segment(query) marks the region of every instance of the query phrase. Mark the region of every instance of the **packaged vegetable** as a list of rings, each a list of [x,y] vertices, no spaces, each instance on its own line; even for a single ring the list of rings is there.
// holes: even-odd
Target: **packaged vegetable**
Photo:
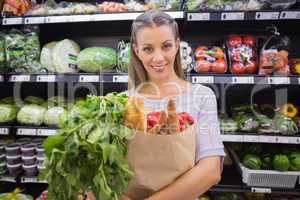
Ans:
[[[117,53],[114,49],[106,47],[90,47],[81,51],[78,56],[78,66],[80,70],[87,72],[97,72],[112,71],[115,66],[116,66],[117,62]]]
[[[5,55],[5,41],[4,34],[2,33],[0,33],[0,73],[6,72],[6,68]]]
[[[227,63],[226,61],[224,52],[222,48],[214,46],[210,47],[206,46],[198,46],[195,51],[194,53],[195,61],[194,70],[198,73],[207,73],[209,72],[222,74],[226,72],[227,70]]]
[[[51,42],[44,45],[41,52],[40,61],[41,65],[45,67],[48,71],[49,72],[55,72],[55,69],[53,65],[52,55],[53,49],[57,43],[56,41],[52,42]]]
[[[42,124],[44,119],[44,115],[46,111],[47,110],[43,107],[38,105],[30,104],[28,105],[26,105],[21,108],[17,115],[17,119],[19,123],[24,124],[33,125],[37,125],[37,126]]]
[[[10,122],[15,120],[17,115],[18,110],[16,106],[11,104],[6,104],[0,103],[0,123],[5,123]]]
[[[3,8],[3,11],[2,11],[5,15],[9,15],[20,16],[24,14],[31,8],[32,4],[30,0],[5,0]]]
[[[50,125],[57,126],[59,125],[59,121],[60,115],[65,114],[66,112],[66,110],[62,107],[54,106],[56,107],[52,107],[48,109],[45,113],[44,118],[44,122],[46,125]]]
[[[53,65],[57,73],[75,73],[78,71],[77,60],[80,50],[79,46],[75,41],[67,39],[64,39],[56,44],[53,49],[52,52]]]
[[[250,35],[244,35],[242,36],[233,34],[228,36],[226,40],[226,44],[228,51],[229,58],[230,68],[231,73],[236,74],[253,74],[257,72],[256,51],[256,40],[254,36]]]
[[[262,48],[260,53],[260,57],[259,74],[262,75],[271,75],[275,74],[284,75],[289,75],[290,71],[288,63],[288,58],[289,54],[288,49],[290,41],[288,37],[280,35],[280,33],[278,32],[276,27],[272,27],[272,34],[265,42]]]
[[[128,42],[123,41],[123,40],[118,43],[117,58],[117,70],[121,72],[128,72],[128,68],[130,60],[130,43]]]
[[[128,11],[128,9],[127,5],[123,4],[124,3],[120,3],[114,2],[104,1],[104,2],[98,5],[98,7],[99,11],[105,13],[120,12],[124,12]]]
[[[181,41],[180,44],[180,49],[181,63],[182,67],[185,72],[190,72],[192,69],[193,68],[192,65],[193,58],[192,57],[192,49],[188,43],[184,41]]]

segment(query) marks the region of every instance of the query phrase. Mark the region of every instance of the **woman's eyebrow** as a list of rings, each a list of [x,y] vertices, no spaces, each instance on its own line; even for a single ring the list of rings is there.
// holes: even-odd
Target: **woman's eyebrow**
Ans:
[[[172,42],[172,39],[169,39],[165,41],[162,43],[171,42]]]

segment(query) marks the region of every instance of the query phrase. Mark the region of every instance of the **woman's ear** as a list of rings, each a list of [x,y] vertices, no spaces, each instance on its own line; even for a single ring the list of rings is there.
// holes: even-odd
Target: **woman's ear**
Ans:
[[[176,51],[178,51],[180,47],[180,40],[181,39],[177,38],[175,43]]]
[[[139,57],[139,53],[137,45],[134,43],[133,44],[133,50],[135,53],[137,57]]]

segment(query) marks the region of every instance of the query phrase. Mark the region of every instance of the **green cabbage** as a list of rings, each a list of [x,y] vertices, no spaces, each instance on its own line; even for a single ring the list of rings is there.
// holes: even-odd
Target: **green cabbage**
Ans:
[[[53,107],[48,109],[45,114],[44,117],[44,123],[47,125],[54,125],[58,126],[59,124],[59,119],[60,115],[61,115],[67,112],[63,107],[60,107],[56,106],[58,107]]]
[[[17,113],[17,107],[14,105],[9,104],[5,104],[1,103],[0,106],[0,123],[5,123],[10,122],[16,119]]]
[[[112,71],[111,70],[116,66],[117,62],[117,55],[116,50],[112,49],[113,48],[101,47],[91,47],[85,49],[81,51],[78,57],[78,66],[82,71],[89,72]]]
[[[18,112],[17,119],[19,123],[24,124],[40,125],[43,123],[44,119],[44,115],[46,111],[46,108],[43,107],[38,105],[30,104],[31,105],[26,105],[22,107],[20,111]]]

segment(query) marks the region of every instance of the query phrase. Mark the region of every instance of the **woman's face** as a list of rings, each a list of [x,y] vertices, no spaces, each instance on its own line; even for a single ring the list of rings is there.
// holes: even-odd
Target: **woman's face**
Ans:
[[[176,40],[174,34],[169,26],[164,25],[159,27],[146,27],[138,31],[136,40],[136,44],[133,44],[134,50],[136,54],[141,61],[144,67],[148,74],[149,80],[157,80],[161,81],[169,79],[176,75],[174,67],[175,58],[179,48],[179,39]]]

